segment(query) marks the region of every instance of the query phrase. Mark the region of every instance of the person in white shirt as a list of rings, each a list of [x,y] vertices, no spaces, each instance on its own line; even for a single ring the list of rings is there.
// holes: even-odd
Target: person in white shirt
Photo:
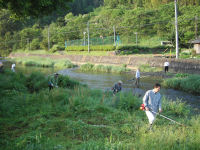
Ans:
[[[15,66],[17,65],[13,64],[12,63],[11,69],[14,73],[15,71]]]
[[[137,88],[139,88],[140,76],[140,72],[138,68],[136,71],[135,79],[136,78],[135,84]]]
[[[169,68],[169,62],[167,60],[164,64],[164,67],[165,73],[168,72]]]

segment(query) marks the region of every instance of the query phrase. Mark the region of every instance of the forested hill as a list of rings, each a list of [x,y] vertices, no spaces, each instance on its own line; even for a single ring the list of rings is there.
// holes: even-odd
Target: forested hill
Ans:
[[[160,6],[161,5],[165,4],[169,4],[170,2],[174,2],[174,0],[104,0],[104,5],[107,5],[111,7],[112,8],[114,8],[118,6],[119,5],[125,5],[131,8],[143,7],[146,8],[156,8]],[[200,0],[177,0],[179,4],[179,5],[183,6],[184,4],[184,6],[193,5],[200,5]]]
[[[108,37],[113,36],[113,27],[115,27],[116,32],[121,38],[125,37],[134,38],[136,31],[140,37],[157,37],[172,41],[174,40],[174,0],[101,0],[75,0],[69,4],[69,9],[61,9],[54,12],[49,15],[37,19],[31,17],[21,20],[12,19],[12,13],[8,10],[2,9],[0,12],[0,51],[2,52],[11,51],[19,49],[47,49],[48,35],[48,31],[47,27],[49,26],[51,48],[55,45],[64,46],[65,41],[70,41],[79,39],[83,39],[83,33],[87,31],[87,22],[89,22],[90,36],[91,38]],[[185,45],[190,40],[196,38],[194,37],[200,34],[198,29],[200,20],[200,0],[177,0],[179,9],[179,28],[181,45]]]

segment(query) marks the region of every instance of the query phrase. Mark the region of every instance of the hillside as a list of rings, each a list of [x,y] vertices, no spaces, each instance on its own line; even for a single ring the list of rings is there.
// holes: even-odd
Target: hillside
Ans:
[[[88,33],[87,28],[88,27],[90,35],[90,45],[112,45],[114,38],[114,30],[116,35],[116,40],[118,40],[118,44],[125,45],[144,43],[144,46],[158,45],[162,40],[174,41],[174,5],[173,0],[139,0],[135,1],[131,0],[122,0],[118,1],[112,0],[99,1],[83,0],[76,0],[71,5],[71,12],[67,11],[62,11],[60,14],[55,12],[48,16],[37,19],[28,18],[24,20],[12,20],[10,11],[6,10],[0,10],[0,17],[1,21],[0,28],[0,49],[1,53],[6,53],[20,49],[29,50],[44,49],[48,49],[48,35],[50,42],[50,48],[63,50],[66,45],[78,46],[87,44]],[[184,0],[179,2],[179,33],[180,45],[183,47],[188,47],[187,42],[199,35],[198,27],[199,23],[198,15],[200,12],[199,0],[193,1]],[[84,40],[84,31],[85,33],[85,43]],[[89,6],[84,9],[85,6]],[[83,10],[82,12],[77,10]]]

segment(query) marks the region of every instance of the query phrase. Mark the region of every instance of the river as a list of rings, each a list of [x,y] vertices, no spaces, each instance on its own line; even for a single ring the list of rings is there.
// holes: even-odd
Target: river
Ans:
[[[148,76],[144,75],[144,73],[141,73],[141,83],[139,88],[135,88],[134,81],[127,81],[134,77],[134,73],[133,72],[120,74],[110,73],[105,73],[85,72],[81,72],[78,68],[68,69],[64,69],[60,70],[52,68],[31,67],[26,67],[19,65],[17,65],[16,70],[16,72],[22,72],[26,74],[28,74],[35,71],[42,72],[46,74],[54,74],[52,73],[57,72],[60,74],[68,76],[72,78],[73,79],[77,80],[82,83],[87,84],[90,88],[101,89],[107,91],[107,90],[111,90],[111,88],[114,84],[115,83],[120,80],[123,81],[123,87],[122,91],[129,91],[140,96],[144,95],[145,91],[152,89],[154,84],[157,83],[161,83],[163,78],[162,76],[152,76],[154,75]],[[161,88],[161,89],[160,93],[164,96],[171,100],[175,100],[179,99],[187,103],[199,112],[200,104],[200,96],[193,95],[185,92],[179,91],[173,89],[169,89]],[[8,67],[11,65],[7,62],[6,67]]]

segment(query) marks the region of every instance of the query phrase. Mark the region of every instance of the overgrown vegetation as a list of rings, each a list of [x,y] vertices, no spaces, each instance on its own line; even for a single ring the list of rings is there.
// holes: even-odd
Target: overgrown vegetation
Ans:
[[[109,93],[105,93],[99,90],[92,90],[87,88],[83,88],[69,79],[60,81],[59,88],[56,88],[49,92],[47,88],[46,78],[40,74],[34,73],[28,77],[21,74],[12,73],[7,71],[3,74],[0,74],[0,90],[1,94],[0,105],[0,149],[8,150],[23,149],[51,150],[56,149],[64,150],[67,149],[100,149],[104,150],[109,149],[143,149],[148,150],[153,149],[157,150],[164,149],[184,150],[189,149],[198,149],[200,136],[200,119],[199,115],[195,116],[190,116],[190,110],[187,105],[179,101],[172,102],[163,98],[163,113],[180,122],[187,125],[187,127],[177,125],[158,117],[154,126],[154,132],[144,132],[148,129],[145,113],[139,110],[141,99],[135,97],[130,93],[121,93],[114,97]],[[70,87],[65,85],[71,82]],[[34,86],[37,90],[31,91]],[[68,77],[61,77],[66,79]]]
[[[100,72],[104,72],[111,73],[109,72],[121,73],[126,72],[131,70],[129,69],[127,69],[126,66],[127,65],[117,66],[101,65],[96,65],[88,63],[86,64],[84,64],[80,66],[80,70],[83,71],[89,71]]]
[[[76,66],[70,61],[65,59],[59,59],[59,60],[47,58],[37,57],[21,58],[17,57],[19,58],[15,58],[10,61],[13,61],[19,64],[21,64],[26,66],[30,66],[45,67],[50,67],[65,68],[72,68]]]
[[[151,66],[147,64],[145,65],[140,65],[139,68],[141,72],[160,72],[164,70],[161,68],[155,67],[151,67]]]
[[[171,88],[175,89],[180,90],[194,94],[195,94],[199,95],[200,93],[200,75],[196,75],[182,74],[178,74],[174,77],[169,79],[165,79],[163,83],[163,85],[167,88]]]

